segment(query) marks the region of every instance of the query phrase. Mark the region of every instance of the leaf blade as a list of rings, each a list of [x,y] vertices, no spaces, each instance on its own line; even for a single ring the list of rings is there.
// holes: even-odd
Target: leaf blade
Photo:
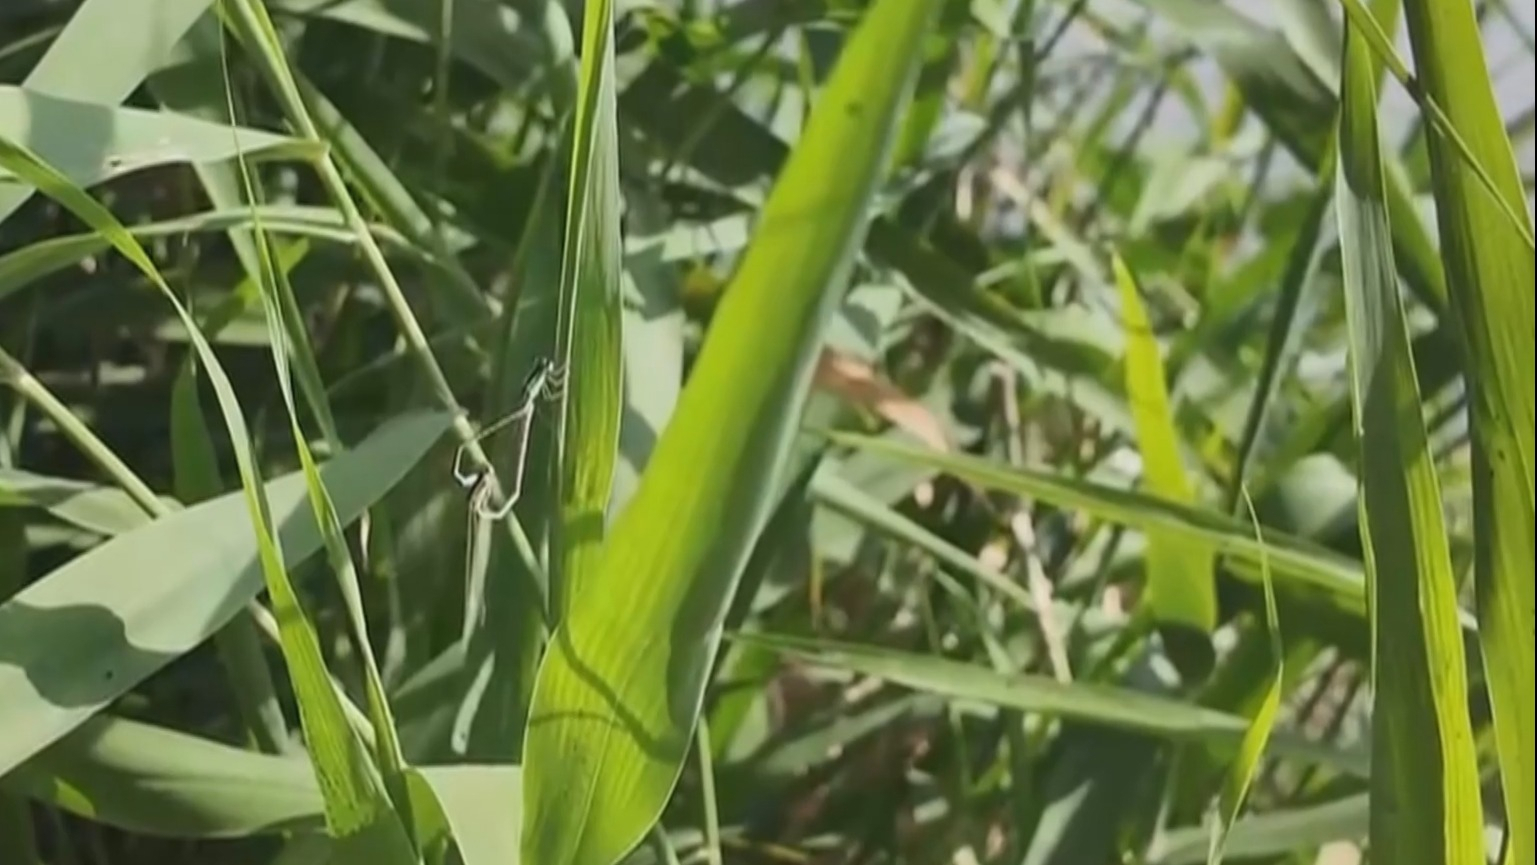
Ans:
[[[1370,838],[1374,856],[1401,863],[1477,862],[1483,857],[1482,821],[1477,761],[1470,718],[1463,643],[1456,627],[1456,592],[1438,482],[1424,424],[1406,320],[1398,290],[1387,207],[1384,165],[1378,129],[1377,65],[1365,38],[1346,22],[1336,190],[1349,343],[1353,430],[1361,460],[1360,529],[1365,556],[1372,636],[1373,764]]]
[[[539,673],[526,746],[524,859],[552,865],[612,863],[638,843],[657,818],[681,770],[732,593],[756,535],[773,507],[769,489],[788,454],[793,419],[809,383],[821,330],[838,299],[865,227],[868,204],[917,68],[913,56],[938,3],[882,0],[864,13],[766,206],[759,231],[713,321],[698,362],[633,498],[614,523],[596,574],[555,632]]]

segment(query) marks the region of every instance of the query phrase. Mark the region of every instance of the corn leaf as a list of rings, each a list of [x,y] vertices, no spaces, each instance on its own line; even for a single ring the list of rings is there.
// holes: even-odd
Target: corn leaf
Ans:
[[[1339,221],[1348,331],[1353,429],[1361,460],[1360,528],[1365,556],[1372,633],[1373,743],[1371,846],[1373,857],[1396,863],[1474,863],[1482,860],[1483,846],[1478,770],[1470,720],[1464,650],[1457,623],[1456,583],[1442,511],[1442,496],[1423,420],[1406,319],[1396,280],[1377,116],[1377,68],[1366,40],[1347,22],[1344,48],[1336,212]]]
[[[1450,124],[1467,144],[1470,155],[1489,177],[1502,200],[1494,199],[1452,142],[1431,130],[1427,137],[1442,252],[1451,290],[1451,306],[1463,350],[1472,428],[1476,604],[1484,669],[1489,689],[1509,832],[1508,862],[1523,865],[1537,861],[1537,745],[1534,718],[1534,546],[1534,372],[1534,254],[1526,238],[1532,234],[1527,197],[1493,92],[1478,22],[1468,0],[1405,0],[1405,15],[1417,74],[1426,94],[1444,108]],[[1511,225],[1511,212],[1522,224]]]
[[[554,633],[537,681],[525,752],[524,860],[549,865],[610,865],[634,847],[657,820],[678,777],[697,719],[726,611],[754,541],[774,506],[773,490],[789,452],[800,404],[806,395],[823,327],[837,308],[867,221],[868,208],[916,72],[919,46],[939,3],[883,0],[870,6],[846,46],[764,208],[758,232],[713,319],[690,380],[629,504],[617,517],[595,573]]]
[[[552,606],[562,615],[593,574],[601,547],[618,456],[623,378],[619,169],[616,113],[613,4],[607,0],[586,4],[577,109],[575,118],[561,278],[561,317],[558,325],[557,354],[567,380],[555,435],[555,449],[559,466],[558,499],[561,515],[555,524],[555,543],[561,561],[552,575]]]

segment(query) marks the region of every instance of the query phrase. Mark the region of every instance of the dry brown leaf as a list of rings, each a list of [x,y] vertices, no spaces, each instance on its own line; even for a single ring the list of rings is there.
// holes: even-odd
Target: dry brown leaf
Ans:
[[[927,408],[882,377],[868,364],[831,348],[824,348],[819,357],[814,379],[815,386],[874,412],[881,417],[939,451],[950,451],[950,445],[942,423]]]

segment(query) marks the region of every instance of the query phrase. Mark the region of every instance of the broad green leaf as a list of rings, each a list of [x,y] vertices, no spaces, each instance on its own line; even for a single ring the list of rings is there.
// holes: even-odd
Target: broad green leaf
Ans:
[[[1417,77],[1426,94],[1444,107],[1448,119],[1492,181],[1503,201],[1494,200],[1450,141],[1432,131],[1427,135],[1442,252],[1451,290],[1451,306],[1463,351],[1472,429],[1476,601],[1484,671],[1488,682],[1510,839],[1507,863],[1530,865],[1537,860],[1537,712],[1534,708],[1534,559],[1537,555],[1537,525],[1534,521],[1534,419],[1533,366],[1534,254],[1505,214],[1515,212],[1528,239],[1532,231],[1526,196],[1492,90],[1479,24],[1468,0],[1403,0]]]
[[[0,469],[0,507],[35,507],[44,509],[60,519],[90,531],[109,536],[123,533],[141,527],[151,519],[128,493],[121,490],[63,478],[51,477],[13,469]]]
[[[1169,397],[1161,350],[1151,329],[1136,278],[1118,255],[1111,259],[1126,331],[1125,376],[1127,394],[1135,424],[1145,486],[1155,496],[1185,505],[1195,505],[1195,492],[1181,458],[1178,433]],[[1156,622],[1164,627],[1170,654],[1186,676],[1196,680],[1206,677],[1214,660],[1209,638],[1218,617],[1212,553],[1206,544],[1188,535],[1149,532],[1146,566],[1146,601]]]
[[[1372,635],[1373,747],[1371,846],[1373,857],[1406,865],[1482,861],[1483,846],[1478,767],[1468,707],[1466,660],[1457,621],[1456,577],[1452,569],[1439,484],[1424,425],[1407,324],[1395,274],[1378,128],[1377,67],[1367,41],[1347,22],[1344,48],[1336,212],[1339,223],[1349,339],[1352,416],[1361,467],[1360,527],[1365,558]]]
[[[518,766],[466,764],[416,767],[408,770],[429,785],[450,826],[464,865],[518,865],[520,852],[522,769]]]
[[[194,648],[231,618],[263,587],[255,539],[244,516],[244,496],[238,491],[160,518],[140,529],[123,534],[74,559],[0,605],[0,730],[0,775],[55,740],[163,666]],[[351,520],[385,493],[443,432],[446,420],[441,414],[418,414],[387,423],[354,448],[330,461],[320,470],[343,518]],[[272,481],[265,487],[286,559],[299,562],[320,548],[321,538],[306,505],[304,479],[297,472]]]
[[[137,10],[143,14],[124,15],[119,0],[85,0],[73,12],[63,31],[53,40],[44,56],[30,71],[22,86],[33,94],[114,107],[127,98],[162,60],[165,53],[211,4],[214,0],[148,0]],[[32,194],[32,188],[0,187],[0,222],[5,222]]]
[[[181,838],[229,838],[292,832],[321,831],[324,827],[323,801],[309,762],[301,757],[279,757],[258,754],[166,728],[101,713],[84,721],[80,726],[13,769],[0,780],[0,785],[94,821],[143,834]]]
[[[755,237],[712,320],[693,372],[633,498],[615,521],[596,571],[557,628],[540,670],[525,748],[524,859],[542,865],[610,865],[635,846],[656,822],[682,768],[719,643],[721,625],[751,548],[775,503],[771,493],[783,471],[826,322],[839,305],[916,68],[918,47],[939,4],[909,0],[880,0],[868,9],[848,42],[764,208]]]
[[[174,163],[224,161],[243,150],[248,158],[279,159],[310,159],[321,149],[319,144],[254,129],[235,128],[175,113],[108,106],[50,96],[11,85],[0,85],[0,126],[11,139],[28,147],[79,187],[90,186],[155,166]],[[15,184],[19,178],[0,166],[0,184]]]
[[[554,448],[558,468],[556,488],[560,515],[552,527],[560,565],[551,572],[551,617],[558,622],[583,593],[585,584],[594,578],[604,538],[618,451],[624,379],[622,332],[619,162],[616,105],[613,4],[602,0],[585,5],[578,95],[573,128],[560,286],[560,312],[556,342],[557,360],[566,378],[555,429]]]

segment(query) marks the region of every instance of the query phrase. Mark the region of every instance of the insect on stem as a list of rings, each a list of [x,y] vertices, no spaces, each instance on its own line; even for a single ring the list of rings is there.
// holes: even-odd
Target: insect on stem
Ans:
[[[482,518],[496,520],[505,518],[520,497],[532,421],[539,399],[556,400],[563,391],[566,379],[566,369],[541,356],[536,361],[524,381],[518,405],[510,412],[487,426],[456,450],[452,470],[456,482],[468,491],[472,513]],[[492,506],[492,469],[484,466],[466,470],[464,464],[469,445],[515,423],[518,437],[511,486],[500,504]]]

